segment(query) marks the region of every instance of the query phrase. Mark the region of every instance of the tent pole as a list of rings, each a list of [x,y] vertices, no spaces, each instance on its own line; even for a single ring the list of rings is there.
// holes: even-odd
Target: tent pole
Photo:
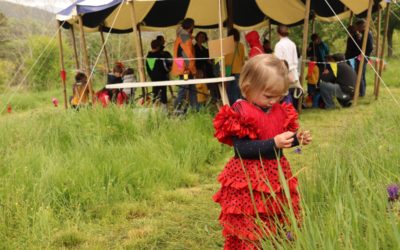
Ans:
[[[136,52],[138,59],[138,63],[139,77],[141,82],[145,82],[146,78],[144,69],[143,56],[140,43],[141,44],[137,27],[136,12],[135,14],[134,1],[132,0],[127,0],[127,1],[131,7],[131,16],[133,32],[132,31],[135,43]],[[145,88],[142,88],[143,102],[144,105],[147,98]]]
[[[270,20],[269,18],[268,23],[269,35],[268,33],[270,43],[272,43],[272,29],[271,18]]]
[[[362,48],[362,54],[365,55],[366,48],[369,31],[370,24],[372,11],[373,1],[375,0],[369,0],[369,2],[367,18],[365,30],[363,35]],[[364,56],[361,56],[358,68],[357,81],[356,79],[355,91],[353,101],[353,105],[357,105],[358,98],[359,94],[361,81],[364,63],[365,63],[365,59]]]
[[[90,100],[93,100],[93,94],[92,81],[92,77],[90,77],[90,66],[89,61],[88,54],[85,37],[84,32],[82,16],[80,15],[78,15],[79,20],[80,34],[81,50],[83,51],[85,66],[85,72],[87,76],[88,84],[89,88]]]
[[[143,45],[141,35],[141,29],[140,27],[141,23],[138,23],[137,26],[138,33],[139,39],[140,49],[142,56],[142,58],[144,58],[143,55],[144,55],[143,50]],[[146,88],[142,88],[142,92],[143,96],[146,94],[148,89]],[[145,63],[144,59],[142,59],[143,65],[145,65]],[[144,98],[143,100],[145,100]],[[144,66],[143,67],[144,69]],[[171,89],[171,86],[170,87]]]
[[[68,107],[67,101],[66,82],[66,76],[64,62],[64,58],[62,40],[62,36],[61,25],[60,21],[57,20],[58,36],[60,61],[61,73],[61,77],[63,89],[64,105],[65,109],[69,108]]]
[[[141,23],[139,23],[138,22],[137,27],[139,38],[139,42],[142,55],[144,55],[143,50],[144,52],[143,48],[143,44],[141,34],[141,26],[140,28]]]
[[[315,17],[313,17],[312,22],[312,34],[315,34],[316,32],[316,22]]]
[[[352,25],[353,24],[353,20],[354,14],[351,10],[350,12],[349,23],[349,25]]]
[[[231,0],[226,0],[227,14],[227,28],[228,34],[233,28],[233,24],[234,26],[233,19],[233,1]]]
[[[221,77],[225,77],[225,63],[223,55],[222,47],[222,31],[223,27],[222,22],[222,0],[218,0],[219,2],[219,25],[218,23],[219,29],[220,49],[221,54],[220,59],[220,67]],[[227,97],[225,82],[221,82],[223,83],[219,84],[219,89],[222,101],[222,102],[225,106],[226,104],[229,105],[228,95]]]
[[[75,35],[74,31],[74,27],[75,26],[71,25],[71,34],[73,47],[74,53],[75,66],[78,71],[79,67],[80,69],[78,56],[77,49]]]
[[[388,31],[389,20],[390,16],[390,10],[391,2],[388,2],[387,4],[385,16],[384,33],[382,39],[382,44],[380,52],[379,60],[380,60],[379,66],[379,70],[378,72],[380,77],[382,77],[384,62],[385,48]],[[380,83],[380,79],[379,77],[376,86],[375,100],[376,99],[378,99],[379,93]]]
[[[101,28],[100,26],[99,31],[101,38],[102,44],[104,49],[104,53],[106,62],[106,67],[107,75],[110,71],[109,64],[109,59],[107,50],[105,42],[104,35],[102,31],[102,26]]]
[[[382,12],[380,8],[379,9],[377,19],[377,29],[376,40],[376,44],[375,55],[377,58],[375,62],[375,69],[377,69],[379,68],[379,64],[380,46],[380,42],[381,24],[381,16]],[[374,94],[376,97],[376,92],[378,77],[377,73],[375,73],[374,88]]]
[[[304,21],[303,30],[303,34],[302,53],[302,59],[301,64],[300,77],[299,82],[300,80],[300,85],[303,86],[304,76],[305,65],[307,53],[308,34],[309,26],[309,24],[310,4],[311,0],[306,0],[306,5]],[[300,114],[302,110],[303,95],[299,98],[297,109]]]

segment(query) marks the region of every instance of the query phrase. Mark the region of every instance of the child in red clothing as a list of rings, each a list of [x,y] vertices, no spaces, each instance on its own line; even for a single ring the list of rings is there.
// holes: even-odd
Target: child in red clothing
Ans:
[[[287,92],[289,84],[287,68],[282,61],[273,55],[263,54],[251,58],[245,65],[241,73],[240,82],[240,89],[246,100],[238,100],[232,107],[224,106],[215,117],[214,124],[216,131],[215,135],[219,141],[234,147],[235,156],[231,158],[218,178],[222,187],[213,197],[215,201],[221,205],[222,211],[219,219],[223,229],[223,234],[226,239],[225,244],[225,249],[256,249],[261,248],[261,240],[265,237],[277,233],[278,229],[289,223],[287,212],[290,206],[296,218],[300,219],[299,195],[297,189],[297,178],[293,176],[288,161],[282,153],[282,149],[292,147],[300,144],[307,145],[313,140],[309,131],[298,132],[297,112],[292,105],[280,102]],[[285,194],[280,175],[280,167],[290,194]],[[290,204],[288,204],[287,195],[290,195]]]

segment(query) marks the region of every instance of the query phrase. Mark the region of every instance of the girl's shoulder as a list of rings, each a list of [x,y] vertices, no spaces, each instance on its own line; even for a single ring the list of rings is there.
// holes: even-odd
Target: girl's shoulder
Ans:
[[[257,122],[251,114],[251,108],[252,104],[244,100],[239,100],[231,107],[227,105],[223,106],[217,114],[213,122],[215,130],[214,136],[221,142],[232,146],[232,137],[237,137],[242,138],[247,136],[251,139],[256,139],[258,135],[258,131]]]
[[[253,104],[244,99],[239,99],[232,105],[232,109],[238,113],[242,115],[244,115],[250,110],[255,108],[257,107]]]

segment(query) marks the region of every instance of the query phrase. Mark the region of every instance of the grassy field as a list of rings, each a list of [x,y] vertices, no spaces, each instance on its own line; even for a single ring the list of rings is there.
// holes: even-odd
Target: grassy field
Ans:
[[[216,177],[231,153],[230,148],[220,145],[213,137],[212,112],[206,111],[184,117],[170,117],[164,113],[149,109],[112,108],[108,109],[97,108],[76,112],[52,107],[51,97],[61,98],[59,91],[33,93],[19,92],[1,95],[1,109],[10,102],[14,110],[9,114],[3,109],[0,120],[0,249],[54,249],[61,248],[84,249],[219,249],[224,245],[218,220],[219,206],[213,203],[211,197],[219,187]],[[296,154],[289,150],[285,152],[299,178],[304,219],[302,229],[294,232],[297,240],[276,245],[276,249],[396,249],[400,244],[400,210],[390,210],[387,202],[386,185],[399,182],[400,136],[398,125],[400,121],[399,105],[393,100],[391,94],[399,101],[400,86],[396,72],[397,61],[389,61],[385,79],[390,91],[382,87],[380,97],[376,102],[372,96],[372,86],[368,86],[368,96],[361,99],[357,107],[332,110],[305,110],[301,116],[301,124],[304,129],[310,129],[314,135],[314,143],[303,149],[303,154]]]

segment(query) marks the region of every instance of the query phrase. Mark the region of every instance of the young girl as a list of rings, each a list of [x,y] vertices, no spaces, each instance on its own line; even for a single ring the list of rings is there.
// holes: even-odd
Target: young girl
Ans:
[[[221,205],[222,211],[219,219],[223,229],[223,234],[226,239],[225,244],[225,249],[260,249],[262,238],[277,233],[280,228],[289,223],[289,216],[288,211],[290,206],[297,219],[300,219],[299,195],[297,189],[297,178],[292,175],[288,161],[282,153],[282,149],[292,147],[301,143],[305,146],[313,140],[309,131],[295,133],[298,129],[297,114],[292,104],[279,103],[288,90],[289,81],[287,69],[283,62],[273,55],[264,54],[253,57],[245,64],[240,77],[240,88],[245,100],[238,100],[232,107],[224,106],[216,116],[214,123],[216,131],[215,135],[219,141],[234,147],[235,156],[231,158],[218,178],[222,186],[220,190],[214,195],[214,201]],[[282,183],[281,184],[280,167],[290,192],[290,204],[288,204]]]
[[[71,100],[71,107],[75,109],[86,105],[89,104],[89,87],[87,81],[87,77],[84,73],[80,72],[78,72],[75,76],[75,83],[73,86],[73,96]]]

